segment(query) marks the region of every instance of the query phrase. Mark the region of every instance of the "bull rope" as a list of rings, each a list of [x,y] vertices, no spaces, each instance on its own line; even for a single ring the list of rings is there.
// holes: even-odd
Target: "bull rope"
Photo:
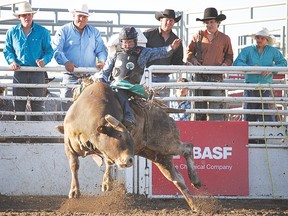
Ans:
[[[262,92],[263,88],[261,84],[259,82],[259,93],[261,101],[262,113],[262,119],[264,130],[264,136],[265,148],[267,164],[269,179],[271,184],[272,190],[272,197],[275,198],[275,192],[273,180],[273,177],[271,173],[271,168],[269,156],[268,149],[267,139],[266,134],[267,136],[265,120],[264,109],[264,101],[262,96]],[[270,88],[271,93],[273,89],[270,86]],[[272,92],[273,97],[274,99],[274,95]],[[276,102],[275,105],[276,107]]]

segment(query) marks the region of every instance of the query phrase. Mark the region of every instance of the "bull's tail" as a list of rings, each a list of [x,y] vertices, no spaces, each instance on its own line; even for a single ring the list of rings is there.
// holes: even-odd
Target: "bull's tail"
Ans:
[[[57,127],[56,125],[56,129],[61,133],[64,134],[64,126],[63,125],[59,125]]]

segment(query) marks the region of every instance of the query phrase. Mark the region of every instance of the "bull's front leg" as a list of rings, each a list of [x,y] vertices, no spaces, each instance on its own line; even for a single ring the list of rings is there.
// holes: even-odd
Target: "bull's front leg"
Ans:
[[[69,194],[69,198],[79,198],[80,196],[80,190],[78,176],[78,172],[80,164],[79,160],[77,155],[73,154],[67,146],[65,144],[65,149],[67,157],[69,161],[70,168],[72,177],[71,182],[71,184]]]
[[[113,180],[112,173],[114,164],[109,162],[105,159],[104,158],[105,164],[105,171],[103,176],[102,185],[102,190],[103,192],[107,191],[111,191],[112,189],[112,184]]]

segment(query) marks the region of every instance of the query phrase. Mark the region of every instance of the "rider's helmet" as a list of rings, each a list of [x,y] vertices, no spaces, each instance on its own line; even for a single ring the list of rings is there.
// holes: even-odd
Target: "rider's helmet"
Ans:
[[[119,33],[119,40],[121,44],[122,42],[122,40],[127,40],[134,39],[135,45],[136,47],[137,45],[137,38],[138,34],[137,30],[133,27],[123,27]]]

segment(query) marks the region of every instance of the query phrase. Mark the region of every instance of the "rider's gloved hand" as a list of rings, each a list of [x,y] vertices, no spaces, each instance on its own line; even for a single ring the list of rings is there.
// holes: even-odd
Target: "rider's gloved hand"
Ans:
[[[102,82],[107,83],[105,79],[103,78],[98,78],[98,81]]]
[[[94,74],[92,77],[92,78],[94,81],[95,82],[100,82],[107,83],[106,79],[102,76],[98,74]]]

